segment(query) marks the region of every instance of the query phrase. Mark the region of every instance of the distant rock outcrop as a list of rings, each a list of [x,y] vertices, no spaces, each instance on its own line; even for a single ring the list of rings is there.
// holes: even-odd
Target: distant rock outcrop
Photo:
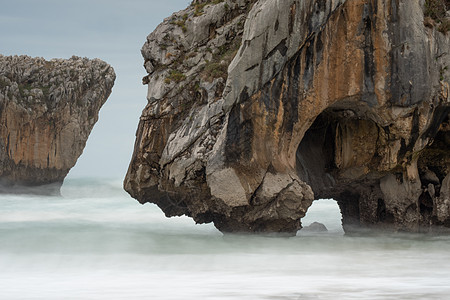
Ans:
[[[148,75],[142,81],[148,85],[148,102],[140,119],[134,153],[124,184],[125,189],[142,203],[155,202],[168,216],[187,215],[199,223],[212,222],[223,232],[274,232],[295,233],[301,226],[300,221],[315,198],[335,198],[342,212],[344,231],[349,232],[365,227],[417,232],[450,228],[450,100],[449,95],[450,35],[424,21],[424,1],[356,0],[317,1],[309,0],[250,0],[202,1],[196,0],[186,9],[170,16],[150,34],[142,50]]]
[[[86,58],[73,57],[69,59],[54,59],[47,61],[42,58],[33,58],[26,56],[0,56],[0,192],[29,192],[58,193],[63,180],[82,152],[88,137],[98,117],[98,112],[110,94],[115,80],[115,74],[113,68],[99,59],[90,60]],[[48,186],[42,190],[37,187]]]

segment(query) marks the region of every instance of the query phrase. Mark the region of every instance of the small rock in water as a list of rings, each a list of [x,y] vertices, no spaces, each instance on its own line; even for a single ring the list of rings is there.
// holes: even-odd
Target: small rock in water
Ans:
[[[328,231],[328,230],[324,224],[318,222],[314,222],[310,224],[310,225],[303,228],[302,231],[315,232],[324,232]]]

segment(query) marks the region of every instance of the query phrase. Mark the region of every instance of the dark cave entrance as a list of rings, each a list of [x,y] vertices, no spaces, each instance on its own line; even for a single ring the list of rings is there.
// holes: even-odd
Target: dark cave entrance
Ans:
[[[332,173],[336,168],[334,161],[335,151],[335,123],[330,113],[322,112],[316,119],[310,128],[306,132],[296,152],[296,161],[297,173],[301,179],[311,186],[316,195],[320,191],[334,187],[335,182]]]
[[[312,187],[316,199],[334,199],[339,207],[342,219],[342,225],[345,231],[352,231],[360,226],[360,197],[364,192],[360,188],[366,184],[361,184],[365,167],[377,159],[376,150],[376,145],[379,133],[379,126],[374,122],[363,115],[362,110],[357,108],[348,109],[351,105],[344,107],[331,107],[319,114],[311,126],[306,132],[296,152],[296,165],[298,177]],[[383,211],[384,201],[380,200],[377,214],[382,215]]]
[[[427,132],[414,138],[424,140],[429,139],[428,145],[417,154],[417,167],[422,191],[416,200],[408,191],[410,185],[404,183],[405,170],[398,166],[386,172],[378,171],[385,161],[390,145],[386,146],[390,133],[390,128],[380,126],[369,117],[368,110],[356,105],[351,105],[347,104],[328,108],[320,114],[306,132],[296,152],[296,166],[298,177],[312,187],[316,199],[333,199],[337,201],[342,217],[342,225],[346,234],[359,234],[374,230],[430,230],[431,225],[450,227],[450,222],[438,208],[443,206],[442,192],[450,194],[450,180],[449,176],[450,162],[450,107],[437,107],[432,121]],[[408,150],[410,146],[402,139],[397,159],[411,159],[412,151]],[[399,208],[386,205],[387,194],[390,197],[412,197],[401,203]]]
[[[444,183],[450,167],[450,108],[438,108],[433,122],[427,135],[433,137],[426,148],[422,151],[418,160],[418,169],[423,191],[419,198],[418,204],[421,217],[421,224],[425,227],[431,222],[434,224],[450,227],[450,222],[443,223],[436,218],[435,213],[437,208],[435,199],[440,197]]]

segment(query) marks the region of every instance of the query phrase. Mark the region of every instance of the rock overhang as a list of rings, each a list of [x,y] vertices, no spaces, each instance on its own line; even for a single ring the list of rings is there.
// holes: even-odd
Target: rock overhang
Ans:
[[[221,231],[295,232],[314,198],[330,195],[339,201],[347,230],[356,227],[389,227],[413,231],[446,224],[436,221],[436,211],[445,211],[449,145],[441,138],[439,193],[443,186],[443,198],[434,193],[432,212],[425,217],[419,199],[429,199],[422,195],[435,187],[421,187],[425,150],[433,144],[432,137],[443,130],[449,112],[448,80],[442,80],[439,75],[449,56],[441,50],[448,48],[449,37],[424,26],[421,3],[402,1],[331,1],[316,3],[310,1],[225,1],[218,4],[201,0],[176,16],[188,15],[184,22],[190,32],[189,22],[195,23],[198,2],[212,9],[216,4],[224,8],[226,4],[236,18],[214,26],[215,34],[204,40],[203,62],[200,58],[196,73],[190,73],[178,64],[168,63],[166,69],[178,68],[186,77],[178,83],[178,94],[159,89],[161,83],[148,82],[152,95],[160,95],[158,107],[168,107],[173,112],[161,115],[149,104],[143,115],[152,116],[138,127],[138,141],[147,148],[137,147],[125,180],[125,187],[133,196],[150,186],[155,195],[137,196],[141,202],[155,202],[165,211],[192,216],[197,222],[214,222]],[[196,94],[196,87],[205,87],[202,72],[215,51],[220,51],[239,40],[241,47],[229,64],[222,93],[214,88]],[[158,28],[143,48],[160,49]],[[167,164],[160,164],[165,151],[178,157]],[[213,39],[224,40],[221,50],[210,49]],[[189,136],[183,146],[168,135]],[[134,172],[143,166],[153,166],[144,175]],[[184,49],[193,49],[186,39],[179,43]],[[310,133],[319,124],[327,130]],[[310,164],[304,171],[302,160]],[[246,16],[245,26],[238,24]],[[208,113],[213,105],[215,113]]]

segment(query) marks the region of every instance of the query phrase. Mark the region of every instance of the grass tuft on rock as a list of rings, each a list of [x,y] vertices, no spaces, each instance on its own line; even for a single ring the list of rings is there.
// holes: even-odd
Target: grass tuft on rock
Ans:
[[[173,81],[178,83],[184,80],[186,77],[181,71],[177,70],[171,70],[168,75],[165,79],[165,83],[168,84],[172,82]]]

